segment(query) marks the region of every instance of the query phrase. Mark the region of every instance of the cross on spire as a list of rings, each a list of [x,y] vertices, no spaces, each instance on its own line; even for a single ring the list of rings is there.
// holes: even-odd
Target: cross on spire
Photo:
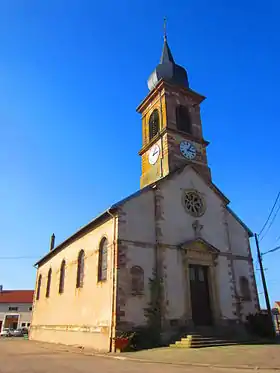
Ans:
[[[165,16],[164,18],[164,26],[163,24],[164,32],[164,40],[167,40],[167,36],[166,27],[167,20]]]

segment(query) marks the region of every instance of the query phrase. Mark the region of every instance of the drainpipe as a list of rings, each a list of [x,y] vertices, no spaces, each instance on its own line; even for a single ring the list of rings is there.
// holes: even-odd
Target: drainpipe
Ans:
[[[116,335],[116,293],[117,295],[116,286],[116,252],[117,248],[116,233],[116,216],[111,213],[109,208],[106,212],[112,217],[113,221],[113,240],[112,261],[112,306],[111,315],[110,336],[110,343],[109,352],[112,352],[113,348],[113,341]]]

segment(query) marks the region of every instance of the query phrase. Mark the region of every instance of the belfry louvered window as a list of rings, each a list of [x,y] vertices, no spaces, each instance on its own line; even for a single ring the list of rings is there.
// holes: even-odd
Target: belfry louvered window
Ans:
[[[149,119],[149,140],[151,140],[158,134],[159,130],[159,113],[157,109],[155,109],[152,113]]]
[[[182,105],[180,105],[176,107],[176,119],[177,129],[180,131],[191,134],[192,132],[192,126],[188,108]]]

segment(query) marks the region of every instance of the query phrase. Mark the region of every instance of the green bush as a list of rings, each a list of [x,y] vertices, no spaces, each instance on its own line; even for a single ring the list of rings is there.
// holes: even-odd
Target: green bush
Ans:
[[[261,313],[258,313],[254,314],[249,314],[247,317],[246,327],[248,331],[252,334],[256,335],[263,338],[272,338],[274,337],[274,333],[273,326],[271,321],[271,317],[267,314]]]
[[[148,349],[158,347],[160,346],[160,338],[158,332],[158,330],[151,327],[139,327],[133,330],[134,334],[131,340],[131,346],[130,344],[131,349],[136,350]]]

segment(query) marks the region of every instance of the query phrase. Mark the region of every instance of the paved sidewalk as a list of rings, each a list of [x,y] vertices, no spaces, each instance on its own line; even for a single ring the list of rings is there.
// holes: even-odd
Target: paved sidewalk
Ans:
[[[171,348],[161,348],[143,351],[124,353],[120,355],[122,358],[137,359],[144,361],[166,363],[180,364],[198,366],[227,367],[230,368],[240,368],[269,369],[280,370],[280,345],[237,345],[239,346],[212,347],[199,349]]]
[[[145,363],[137,361],[125,360],[112,358],[107,355],[98,356],[92,351],[87,351],[73,347],[69,348],[65,346],[37,342],[17,339],[10,339],[4,340],[0,339],[0,373],[92,373],[96,372],[109,373],[148,373],[250,373],[254,370],[243,369],[237,370],[233,368],[198,367],[182,365],[155,363],[153,362]],[[275,373],[275,370],[268,369],[260,371],[262,373]],[[89,354],[94,356],[85,356]]]
[[[45,356],[49,358],[61,357],[61,363],[63,363],[63,356],[73,359],[77,358],[79,362],[82,357],[100,358],[96,362],[108,361],[108,364],[116,367],[125,362],[138,365],[124,365],[132,372],[135,367],[144,363],[152,363],[152,365],[158,367],[153,372],[159,371],[159,373],[167,369],[171,373],[177,367],[182,369],[186,372],[193,371],[198,372],[211,372],[224,372],[237,371],[241,373],[253,370],[260,369],[263,373],[267,372],[280,371],[280,345],[245,345],[221,347],[212,347],[199,349],[171,348],[161,348],[136,352],[113,354],[99,353],[93,350],[64,345],[16,339],[14,340],[0,340],[0,373],[7,371],[1,369],[1,361],[5,355],[8,360],[17,356],[20,358],[22,356],[39,357]],[[148,373],[148,364],[144,364],[141,371],[144,370]],[[35,370],[36,373],[42,370]],[[8,370],[9,373],[15,371]],[[33,372],[31,369],[28,373]],[[70,369],[67,373],[71,373]]]
[[[197,349],[173,348],[160,348],[135,352],[131,352],[116,354],[99,353],[94,350],[56,344],[43,343],[39,343],[31,341],[30,343],[38,344],[40,348],[49,349],[53,351],[60,351],[93,356],[101,356],[115,359],[137,361],[165,364],[181,365],[186,366],[209,367],[217,367],[241,369],[270,369],[280,371],[280,344],[266,345],[237,345],[222,347],[213,347]]]

